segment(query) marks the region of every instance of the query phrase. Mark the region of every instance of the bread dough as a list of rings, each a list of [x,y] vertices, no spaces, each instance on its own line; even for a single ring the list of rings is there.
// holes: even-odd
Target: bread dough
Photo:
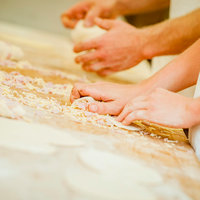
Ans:
[[[161,176],[154,170],[148,167],[136,160],[131,160],[127,158],[108,152],[98,150],[94,149],[87,149],[80,152],[78,156],[79,160],[86,168],[81,169],[75,168],[68,169],[66,173],[66,181],[69,187],[82,195],[88,196],[93,199],[121,200],[123,199],[130,200],[136,199],[139,200],[156,200],[155,195],[152,191],[151,185],[159,185],[162,181]]]
[[[73,30],[72,28],[71,34],[71,38],[74,43],[76,43],[85,42],[94,38],[99,37],[105,33],[106,33],[106,31],[102,29],[97,26],[95,26],[88,28],[85,27],[84,24],[83,20],[80,20],[77,24],[75,28]]]
[[[74,147],[83,145],[83,143],[77,139],[71,136],[69,132],[65,131],[58,130],[51,127],[49,127],[45,125],[36,124],[32,123],[28,123],[21,121],[13,120],[2,118],[0,118],[0,126],[1,130],[0,135],[0,146],[3,147],[19,150],[32,153],[52,153],[56,151],[56,146],[72,146]]]
[[[24,56],[24,54],[20,48],[16,46],[5,43],[7,42],[0,41],[0,59],[3,59],[17,61],[21,60]]]
[[[137,83],[148,78],[152,75],[150,65],[146,60],[145,60],[136,66],[128,70],[116,73],[110,76],[112,78],[123,81],[127,81],[135,83]],[[75,28],[71,32],[71,38],[74,44],[75,43],[76,44],[81,42],[85,42],[98,37],[102,36],[106,31],[102,29],[97,26],[95,26],[88,28],[84,26],[83,21],[79,21]]]

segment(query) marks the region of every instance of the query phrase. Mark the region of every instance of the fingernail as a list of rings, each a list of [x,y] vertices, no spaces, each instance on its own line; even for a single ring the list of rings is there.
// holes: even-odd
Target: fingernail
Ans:
[[[93,112],[97,112],[98,108],[96,105],[90,105],[89,110]]]

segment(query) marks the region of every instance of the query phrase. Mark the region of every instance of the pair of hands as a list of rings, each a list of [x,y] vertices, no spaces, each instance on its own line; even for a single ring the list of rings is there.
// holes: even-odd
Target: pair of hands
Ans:
[[[71,98],[71,102],[78,98],[85,96],[90,96],[98,101],[90,105],[88,109],[92,112],[96,112],[100,114],[108,114],[117,116],[117,120],[121,122],[125,125],[129,125],[136,120],[144,120],[170,127],[179,128],[189,128],[198,123],[199,121],[196,116],[197,116],[197,109],[196,105],[198,104],[195,99],[187,98],[178,94],[162,89],[157,89],[153,90],[149,89],[144,85],[124,85],[102,82],[101,83],[89,84],[80,83],[76,84],[72,91]]]
[[[120,10],[117,5],[117,1],[115,0],[106,1],[94,0],[88,0],[77,4],[62,15],[62,21],[65,26],[70,28],[74,28],[78,21],[85,18],[84,22],[86,26],[91,26],[95,24],[101,28],[107,30],[107,33],[100,37],[87,42],[82,43],[75,45],[74,50],[77,53],[88,51],[83,55],[76,57],[75,62],[82,64],[83,70],[90,72],[95,72],[102,76],[106,76],[114,73],[120,71],[128,69],[138,64],[143,60],[147,58],[144,52],[144,48],[146,39],[146,32],[141,29],[138,29],[124,22],[116,20],[106,19],[101,19],[97,17],[108,18],[113,18],[120,14]]]

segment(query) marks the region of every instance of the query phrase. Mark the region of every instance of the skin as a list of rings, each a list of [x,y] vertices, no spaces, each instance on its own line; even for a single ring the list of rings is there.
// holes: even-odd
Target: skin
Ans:
[[[200,99],[187,98],[176,93],[171,92],[163,89],[158,88],[149,95],[145,96],[141,96],[132,100],[126,105],[121,113],[117,118],[117,121],[121,122],[125,125],[129,125],[136,120],[144,120],[170,127],[179,128],[189,128],[195,125],[200,123],[198,116],[199,112],[196,112],[196,109],[200,110]],[[195,105],[199,105],[196,108]]]
[[[158,10],[165,8],[169,6],[169,0],[139,0],[141,1],[133,0],[111,0],[107,1],[97,0],[83,0],[85,1],[81,1],[66,11],[62,14],[61,19],[65,27],[70,28],[74,28],[79,20],[84,19],[86,28],[94,25],[94,20],[96,17],[107,18],[114,18],[120,15],[133,14],[143,13]]]
[[[97,102],[98,109],[93,111],[102,114],[107,114],[118,115],[118,112],[111,112],[109,107],[104,107],[103,112],[98,112],[103,108],[103,104],[108,100],[112,99],[112,111],[116,110],[120,112],[122,110],[121,114],[118,116],[118,120],[127,125],[136,120],[143,119],[166,126],[180,128],[188,128],[196,124],[200,123],[197,116],[200,114],[200,99],[190,99],[171,92],[165,91],[168,90],[177,92],[190,86],[194,85],[197,81],[200,70],[200,59],[199,55],[200,49],[200,38],[189,48],[181,54],[164,68],[153,76],[132,88],[130,85],[127,91],[126,86],[120,87],[120,85],[112,85],[109,83],[105,83],[102,85],[87,84],[75,86],[71,95],[72,101],[83,96],[91,96],[97,100],[101,100],[103,102]],[[162,89],[156,89],[158,88],[164,88]]]
[[[130,68],[134,65],[136,65],[140,62],[145,59],[143,52],[144,47],[143,44],[143,33],[141,30],[137,29],[130,25],[121,21],[115,20],[103,20],[97,17],[96,24],[100,27],[108,31],[102,37],[90,41],[85,43],[79,44],[74,47],[74,51],[77,53],[87,50],[95,49],[95,51],[90,52],[80,56],[76,57],[75,61],[82,64],[84,70],[91,72],[96,72],[100,75],[103,76],[111,74],[114,72],[121,71]],[[132,54],[129,52],[135,52]],[[123,29],[123,34],[121,33]],[[120,40],[118,39],[115,38],[120,38]]]
[[[94,112],[101,114],[119,115],[126,103],[136,96],[143,94],[141,93],[145,91],[147,95],[149,93],[148,92],[143,85],[139,86],[140,85],[134,86],[136,85],[125,85],[112,83],[102,82],[98,82],[96,83],[91,84],[81,83],[77,83],[75,84],[73,89],[72,90],[71,97],[70,99],[73,104],[74,99],[75,100],[82,97],[89,96],[93,97],[96,101],[96,102],[91,104],[88,109],[89,111]]]
[[[195,19],[200,18],[200,9],[199,9],[185,16],[175,19],[166,21],[162,23],[142,29],[138,29],[122,21],[110,20],[104,20],[97,18],[95,19],[95,23],[100,27],[108,31],[100,37],[87,42],[75,45],[74,50],[77,53],[85,51],[87,52],[83,55],[79,56],[75,59],[77,63],[81,63],[84,70],[91,72],[95,72],[100,75],[105,76],[130,68],[136,65],[144,59],[150,59],[156,56],[167,55],[174,55],[182,52],[197,40],[200,36],[200,21]],[[187,30],[189,31],[182,31]]]

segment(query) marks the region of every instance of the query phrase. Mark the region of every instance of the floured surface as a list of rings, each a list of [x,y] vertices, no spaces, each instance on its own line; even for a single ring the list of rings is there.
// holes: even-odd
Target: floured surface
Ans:
[[[47,153],[37,153],[33,151],[21,150],[14,147],[0,147],[0,195],[2,199],[53,199],[75,199],[73,200],[107,199],[118,198],[116,194],[120,195],[121,199],[144,199],[146,194],[150,197],[146,199],[198,199],[200,195],[199,189],[200,185],[200,166],[191,147],[186,143],[170,141],[154,135],[145,135],[137,131],[132,131],[119,128],[108,128],[104,126],[97,126],[87,121],[83,122],[78,120],[74,120],[76,115],[69,114],[69,98],[64,95],[70,93],[70,89],[75,81],[84,80],[79,74],[67,73],[52,69],[42,69],[32,64],[20,62],[16,65],[12,61],[1,62],[0,69],[2,72],[0,77],[1,87],[1,105],[4,109],[4,115],[13,119],[28,121],[28,123],[37,123],[49,125],[57,129],[62,129],[64,133],[85,145],[81,146],[60,145],[50,144],[45,140],[41,143],[43,148],[47,146],[53,148],[53,152],[48,149]],[[152,183],[150,179],[139,178],[142,173],[138,171],[138,166],[156,176],[157,181]],[[48,62],[52,61],[52,56],[56,53],[50,48],[46,52],[51,59]],[[124,160],[124,165],[119,164],[113,171],[110,168]],[[105,166],[101,168],[103,157],[105,157]],[[132,171],[130,168],[132,162],[136,162]],[[33,57],[39,62],[39,54]],[[40,47],[44,50],[44,46],[37,45],[38,50]],[[40,58],[44,63],[44,53]],[[135,190],[129,186],[132,184],[135,185]],[[81,110],[73,109],[75,111],[83,113]],[[30,50],[33,46],[30,40]],[[120,160],[113,155],[120,156]],[[136,177],[133,171],[138,172]],[[100,157],[98,163],[96,157]],[[127,177],[135,177],[135,181],[131,178]],[[121,183],[127,183],[127,187]],[[122,186],[122,194],[119,193]],[[62,144],[66,142],[63,138]],[[62,51],[57,53],[62,55]],[[45,132],[44,136],[49,136]],[[29,137],[24,137],[27,141]],[[131,160],[126,162],[124,159]],[[53,59],[59,60],[59,57]],[[82,186],[78,183],[84,183]],[[15,84],[11,84],[14,80]],[[2,96],[2,89],[4,93]]]
[[[0,145],[1,147],[10,148],[14,150],[19,150],[32,153],[51,153],[56,152],[56,146],[71,147],[78,147],[84,145],[84,143],[77,139],[73,138],[66,130],[65,132],[60,130],[55,129],[45,125],[43,125],[32,123],[27,123],[22,121],[18,121],[1,118],[0,123],[1,131],[2,129],[0,136]]]
[[[154,169],[139,160],[135,159],[131,159],[127,157],[121,156],[113,153],[95,149],[86,149],[78,153],[78,160],[81,164],[81,166],[74,168],[69,166],[66,175],[66,182],[69,187],[76,192],[85,196],[89,199],[116,200],[127,199],[127,200],[131,199],[144,200],[148,199],[150,200],[159,199],[157,190],[160,190],[160,188],[170,191],[171,186],[167,187],[163,184],[164,180],[163,180],[161,175]],[[190,199],[187,195],[181,194],[184,192],[181,189],[177,187],[175,192],[173,192],[165,199]]]

